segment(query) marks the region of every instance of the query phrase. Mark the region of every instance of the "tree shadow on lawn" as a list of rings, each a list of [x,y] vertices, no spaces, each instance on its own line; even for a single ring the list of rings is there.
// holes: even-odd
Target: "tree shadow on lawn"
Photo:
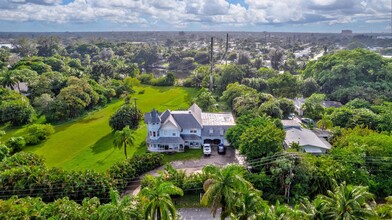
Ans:
[[[90,147],[91,148],[93,153],[96,154],[106,151],[110,149],[114,149],[113,140],[113,133],[111,132],[109,133],[98,140],[95,144]]]
[[[113,149],[106,157],[102,159],[97,161],[96,163],[100,165],[104,165],[105,164],[105,160],[110,157],[113,153],[115,149],[113,147]]]

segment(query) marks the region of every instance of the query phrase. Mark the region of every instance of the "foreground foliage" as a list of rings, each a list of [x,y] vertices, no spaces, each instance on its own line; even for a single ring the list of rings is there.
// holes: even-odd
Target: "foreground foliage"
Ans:
[[[151,170],[162,165],[162,155],[156,154],[148,154],[137,156],[131,159],[114,164],[106,173],[98,173],[94,171],[74,171],[70,172],[55,168],[49,169],[45,167],[42,158],[30,153],[18,153],[10,157],[5,158],[0,164],[1,171],[0,172],[0,198],[9,198],[15,195],[21,197],[33,196],[34,197],[41,197],[43,201],[53,201],[59,198],[67,197],[72,200],[80,202],[85,198],[89,198],[96,197],[104,202],[110,201],[109,188],[117,189],[122,191],[130,182],[143,173]]]

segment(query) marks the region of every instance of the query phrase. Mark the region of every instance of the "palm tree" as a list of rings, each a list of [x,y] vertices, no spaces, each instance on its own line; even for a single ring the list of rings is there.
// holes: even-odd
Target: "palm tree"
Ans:
[[[386,202],[385,204],[377,204],[375,208],[375,210],[377,214],[374,219],[392,219],[392,196],[390,196],[385,198]]]
[[[221,169],[221,170],[215,166],[211,165],[205,166],[202,171],[209,177],[204,183],[203,187],[205,192],[201,200],[201,205],[207,206],[211,206],[211,211],[214,218],[217,210],[221,206],[221,219],[225,219],[232,212],[240,191],[241,190],[252,187],[250,183],[243,178],[244,168],[238,165],[231,164]]]
[[[321,116],[323,117],[317,122],[317,127],[323,130],[329,129],[333,127],[333,123],[325,113]]]
[[[367,219],[372,216],[374,216],[374,212],[371,208],[367,202],[373,199],[373,194],[368,192],[368,187],[347,185],[344,181],[343,183],[336,187],[333,192],[329,191],[327,192],[328,196],[319,196],[325,201],[326,209],[326,214],[329,219],[343,220],[348,219]]]
[[[8,87],[12,89],[14,89],[14,85],[18,83],[18,81],[16,77],[14,75],[12,71],[9,71],[5,70],[0,73],[0,85],[4,87]]]
[[[290,216],[290,215],[292,211],[290,207],[286,205],[281,205],[278,200],[275,205],[267,206],[263,209],[262,210],[257,219],[262,220],[272,220],[291,219]]]
[[[252,219],[256,219],[260,218],[259,213],[260,215],[260,210],[264,209],[267,205],[268,206],[266,202],[261,198],[261,192],[253,188],[245,188],[242,192],[242,199],[238,199],[236,204],[235,205],[235,211],[231,213],[231,219],[245,220]]]
[[[313,220],[321,220],[326,219],[325,213],[326,207],[326,201],[319,197],[316,197],[311,203],[308,199],[304,199],[304,200],[305,201],[301,202],[301,206],[304,211],[305,212],[308,219]]]
[[[115,136],[114,142],[113,142],[116,148],[121,149],[123,146],[124,150],[125,157],[127,160],[127,145],[132,146],[134,145],[134,141],[133,132],[129,127],[130,126],[127,126],[120,131],[116,131]]]
[[[159,220],[163,219],[165,220],[172,219],[176,219],[176,209],[171,199],[170,195],[183,195],[183,191],[172,183],[163,181],[163,179],[161,176],[154,179],[153,183],[149,186],[142,189],[141,194],[147,201],[144,211],[144,218],[147,219]]]
[[[101,205],[98,209],[98,219],[115,219],[120,220],[137,219],[141,219],[139,215],[138,216],[138,211],[136,203],[130,195],[125,196],[121,199],[117,191],[115,191],[111,189],[110,194],[111,202],[107,204],[103,205]]]

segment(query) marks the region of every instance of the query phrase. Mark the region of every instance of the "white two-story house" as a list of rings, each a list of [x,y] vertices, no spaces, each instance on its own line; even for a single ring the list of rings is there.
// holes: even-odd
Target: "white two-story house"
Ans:
[[[231,113],[205,113],[194,103],[187,111],[173,111],[167,110],[163,113],[159,113],[154,109],[150,112],[146,113],[144,119],[147,125],[148,133],[146,140],[148,150],[152,152],[183,152],[186,147],[196,149],[201,148],[203,143],[213,143],[218,144],[222,143],[228,145],[227,141],[224,137],[227,129],[235,125],[234,118]]]

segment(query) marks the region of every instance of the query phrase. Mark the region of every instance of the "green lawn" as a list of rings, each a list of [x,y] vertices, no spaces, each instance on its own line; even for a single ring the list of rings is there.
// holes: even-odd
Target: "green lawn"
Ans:
[[[46,142],[36,146],[26,148],[25,150],[41,155],[45,158],[47,166],[52,167],[61,167],[67,170],[80,170],[93,169],[99,171],[104,171],[115,162],[123,160],[125,157],[122,150],[114,149],[113,144],[113,134],[108,123],[110,117],[124,102],[120,100],[116,100],[104,108],[93,112],[82,118],[61,124],[55,126],[56,133],[51,136]],[[192,89],[177,87],[161,87],[141,86],[135,88],[136,92],[134,96],[137,100],[137,105],[143,113],[155,108],[159,111],[180,109],[187,109],[197,91]],[[147,150],[143,143],[147,134],[146,127],[141,121],[140,127],[135,132],[135,146],[128,149],[128,156],[131,157],[135,152],[139,153],[143,153]],[[23,133],[23,129],[16,130],[8,129],[7,136],[19,135]],[[138,93],[144,89],[144,95]],[[186,153],[185,157],[192,157]],[[164,159],[169,161],[170,159]]]
[[[167,163],[173,161],[183,160],[200,159],[203,155],[203,153],[201,149],[189,149],[182,153],[165,154],[164,159],[164,163]]]
[[[173,203],[174,203],[176,208],[193,208],[202,207],[200,204],[200,194],[196,193],[192,194],[189,193],[185,194],[183,195],[185,196],[174,197],[173,199]]]

